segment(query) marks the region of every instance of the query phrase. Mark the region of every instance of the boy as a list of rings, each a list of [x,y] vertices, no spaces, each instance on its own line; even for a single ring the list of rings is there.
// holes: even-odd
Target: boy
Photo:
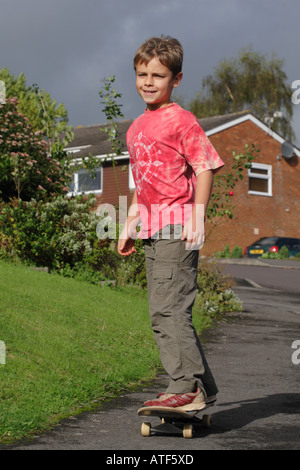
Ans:
[[[126,222],[118,243],[118,252],[125,257],[136,251],[134,246],[137,225],[141,223],[139,237],[143,239],[145,248],[149,309],[152,327],[163,365],[170,378],[169,387],[155,399],[145,402],[145,406],[166,406],[188,411],[203,409],[208,402],[214,402],[218,391],[192,323],[192,309],[197,289],[197,269],[199,248],[204,244],[204,219],[213,184],[213,173],[224,165],[194,116],[171,101],[171,92],[181,83],[183,51],[180,42],[170,37],[150,38],[142,44],[135,54],[134,63],[137,91],[146,104],[146,112],[133,122],[127,133],[127,142],[136,188]]]

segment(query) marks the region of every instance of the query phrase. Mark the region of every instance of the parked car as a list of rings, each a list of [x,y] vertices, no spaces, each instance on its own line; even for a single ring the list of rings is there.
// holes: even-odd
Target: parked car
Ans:
[[[260,257],[265,253],[278,253],[283,246],[287,246],[289,253],[290,257],[294,256],[298,253],[300,253],[300,239],[296,238],[284,237],[263,237],[258,240],[251,245],[245,248],[244,256],[251,258],[255,258]]]

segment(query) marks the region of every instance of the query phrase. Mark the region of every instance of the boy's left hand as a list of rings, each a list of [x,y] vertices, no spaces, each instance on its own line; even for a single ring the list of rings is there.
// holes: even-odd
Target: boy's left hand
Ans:
[[[197,250],[201,249],[204,243],[205,239],[204,213],[202,203],[201,205],[197,205],[197,210],[193,211],[193,213],[191,217],[188,221],[183,228],[182,236],[181,240],[186,240],[186,250]]]
[[[121,237],[118,241],[118,253],[123,256],[129,256],[134,253],[136,252],[135,245],[134,247],[135,241],[135,240],[130,238],[126,239],[121,239]]]

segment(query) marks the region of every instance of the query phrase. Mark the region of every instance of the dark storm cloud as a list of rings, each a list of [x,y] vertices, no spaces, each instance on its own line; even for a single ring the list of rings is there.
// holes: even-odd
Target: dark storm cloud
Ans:
[[[251,45],[253,50],[268,55],[275,53],[277,57],[285,60],[284,68],[290,83],[300,78],[300,71],[297,58],[300,37],[298,24],[300,9],[299,0],[194,0],[153,0],[149,2],[140,0],[2,0],[0,8],[0,38],[1,44],[0,67],[7,67],[16,75],[24,73],[29,84],[36,83],[48,91],[55,100],[64,103],[69,113],[70,123],[74,125],[104,122],[104,116],[101,112],[98,94],[102,79],[115,74],[117,78],[116,87],[122,94],[123,110],[126,118],[134,118],[143,111],[143,104],[136,94],[132,61],[135,50],[143,40],[153,35],[167,34],[175,36],[182,42],[185,51],[184,68],[184,79],[178,92],[188,102],[200,90],[202,78],[212,72],[221,59],[236,56],[240,48]],[[300,141],[300,105],[294,107],[295,111],[294,128]]]

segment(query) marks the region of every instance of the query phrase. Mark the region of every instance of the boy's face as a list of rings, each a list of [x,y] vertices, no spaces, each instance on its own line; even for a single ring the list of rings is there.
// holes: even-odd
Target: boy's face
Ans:
[[[171,95],[173,88],[178,87],[182,78],[182,73],[180,73],[174,78],[171,71],[161,63],[157,58],[153,58],[147,65],[144,63],[139,63],[136,67],[136,87],[139,94],[147,105],[147,109],[151,111],[167,106],[171,101]]]

